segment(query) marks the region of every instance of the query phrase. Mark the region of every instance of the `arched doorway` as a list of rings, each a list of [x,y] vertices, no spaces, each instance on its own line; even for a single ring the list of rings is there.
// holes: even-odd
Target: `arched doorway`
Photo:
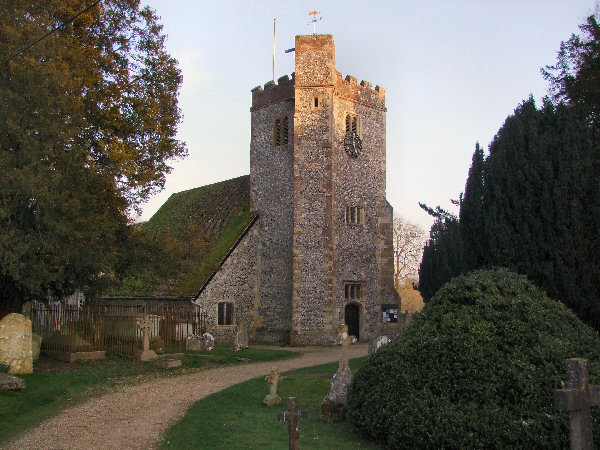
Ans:
[[[344,317],[345,323],[348,327],[348,332],[350,336],[355,336],[357,340],[360,339],[360,306],[355,303],[350,303],[346,305]]]

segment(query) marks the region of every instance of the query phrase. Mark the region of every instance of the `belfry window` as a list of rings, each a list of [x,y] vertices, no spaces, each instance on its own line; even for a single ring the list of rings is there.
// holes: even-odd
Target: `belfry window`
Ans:
[[[348,114],[346,117],[345,124],[345,131],[347,135],[356,134],[358,134],[358,120],[357,116],[352,115]]]
[[[275,122],[273,133],[273,143],[276,147],[277,146],[281,145],[281,122],[278,118]]]
[[[287,115],[281,119],[276,119],[273,130],[273,146],[279,146],[288,144],[289,140],[289,121]]]
[[[281,141],[282,145],[284,145],[288,143],[288,118],[284,117],[282,121],[281,136]]]

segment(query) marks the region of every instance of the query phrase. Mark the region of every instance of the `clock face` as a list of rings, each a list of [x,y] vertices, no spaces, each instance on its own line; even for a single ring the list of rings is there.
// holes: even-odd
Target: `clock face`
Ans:
[[[344,141],[344,147],[348,155],[353,158],[357,158],[362,150],[362,142],[360,138],[356,132],[346,134]]]

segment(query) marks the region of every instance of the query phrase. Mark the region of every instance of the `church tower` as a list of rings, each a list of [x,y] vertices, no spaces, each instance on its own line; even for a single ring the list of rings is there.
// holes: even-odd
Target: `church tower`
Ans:
[[[344,78],[335,68],[335,49],[332,35],[296,36],[295,51],[295,74],[252,90],[251,127],[251,209],[258,210],[257,270],[254,331],[256,340],[270,342],[290,342],[294,344],[328,344],[339,322],[346,322],[351,334],[363,339],[385,332],[386,323],[381,319],[398,308],[393,285],[392,210],[385,198],[385,113],[385,90],[364,81],[359,84],[351,75]]]

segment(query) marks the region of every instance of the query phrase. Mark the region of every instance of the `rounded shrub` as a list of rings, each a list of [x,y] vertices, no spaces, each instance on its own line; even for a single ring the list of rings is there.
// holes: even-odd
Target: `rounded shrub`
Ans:
[[[560,388],[565,378],[565,358],[588,358],[591,384],[600,380],[600,340],[596,332],[584,324],[561,303],[553,300],[523,277],[502,269],[475,272],[456,278],[441,288],[424,309],[395,341],[381,348],[366,361],[353,379],[348,396],[350,420],[369,438],[392,448],[569,448],[568,414],[555,410],[553,404],[553,390]],[[600,406],[592,409],[595,441],[600,442]]]

